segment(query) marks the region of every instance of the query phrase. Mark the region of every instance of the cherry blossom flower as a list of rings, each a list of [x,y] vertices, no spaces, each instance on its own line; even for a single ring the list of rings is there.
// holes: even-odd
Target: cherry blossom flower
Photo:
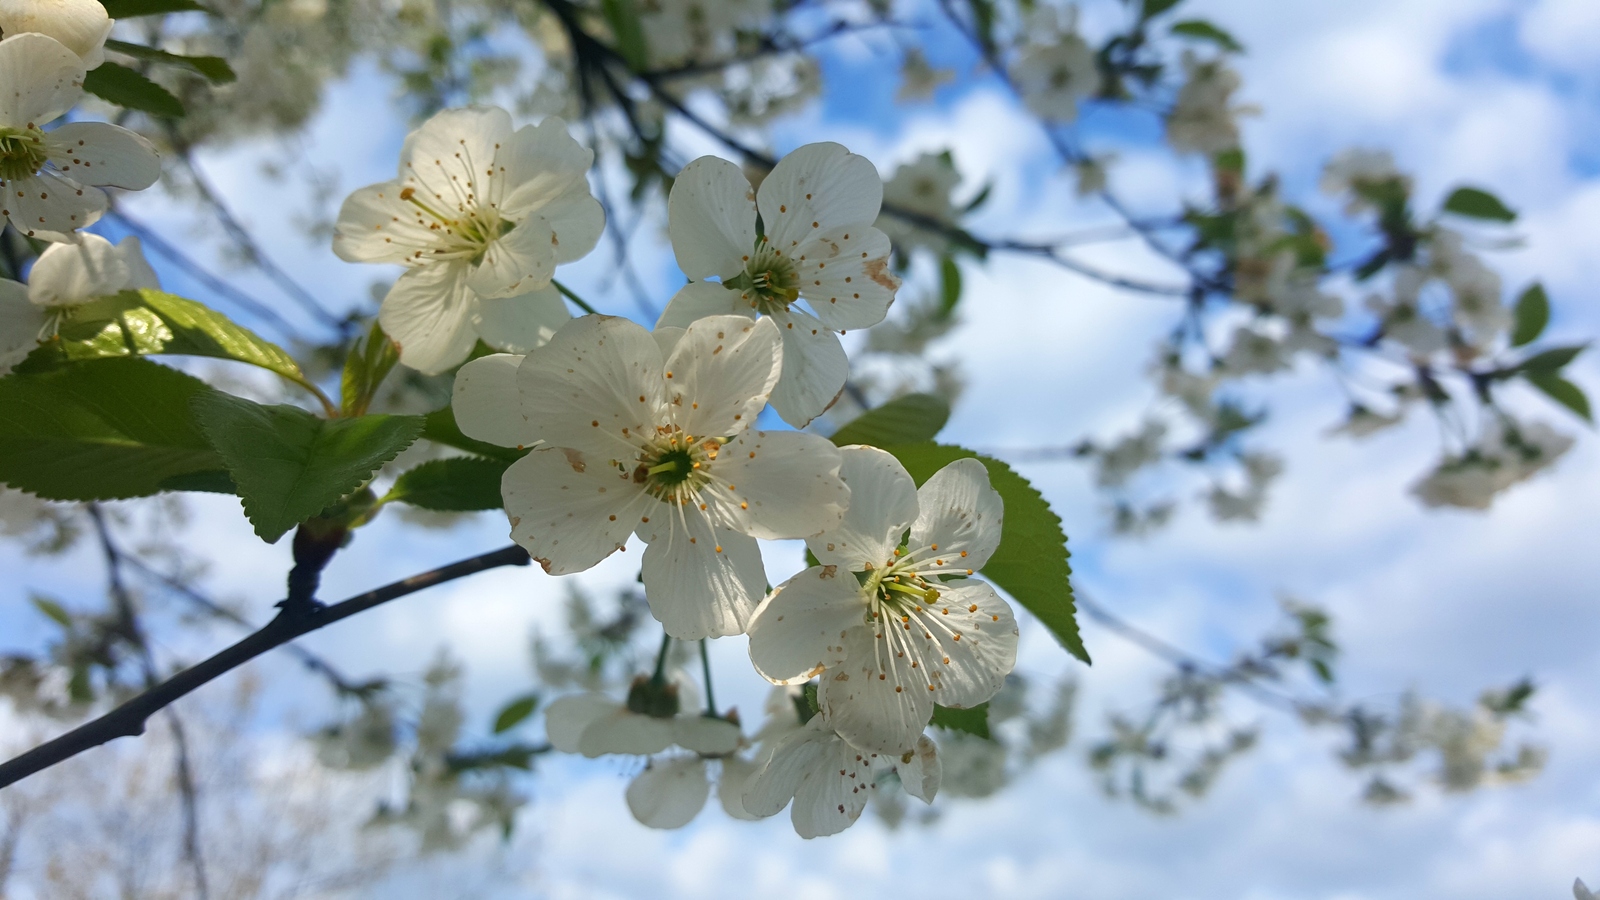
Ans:
[[[499,108],[469,108],[441,111],[410,135],[402,149],[398,179],[360,189],[344,200],[332,248],[343,260],[400,264],[409,267],[385,297],[378,320],[400,348],[401,362],[424,373],[437,374],[465,361],[479,337],[498,349],[523,352],[533,349],[568,317],[557,292],[550,285],[556,265],[580,258],[594,248],[604,227],[604,211],[589,190],[586,174],[594,155],[568,135],[565,122],[553,116],[534,126],[513,130],[509,114]]]
[[[890,242],[874,225],[881,205],[884,187],[872,163],[834,143],[806,144],[783,158],[754,192],[738,165],[708,155],[689,163],[676,179],[669,200],[669,233],[679,266],[693,282],[676,293],[657,325],[682,327],[707,315],[769,316],[776,324],[783,341],[784,373],[770,400],[784,421],[801,428],[829,407],[843,389],[850,365],[836,332],[870,327],[883,320],[901,282],[888,269]],[[758,210],[765,234],[756,236]]]
[[[818,701],[834,729],[854,746],[893,756],[912,750],[936,706],[972,707],[994,696],[1015,664],[1018,627],[1010,607],[987,583],[967,578],[985,564],[1000,542],[1003,506],[980,461],[960,459],[934,474],[919,491],[899,460],[876,447],[845,447],[840,475],[851,488],[852,501],[842,524],[806,542],[821,564],[794,576],[764,601],[749,626],[750,655],[758,672],[776,684],[794,684],[821,675]]]
[[[1175,149],[1211,155],[1238,147],[1239,139],[1237,116],[1257,112],[1254,106],[1234,106],[1231,97],[1243,85],[1240,76],[1221,59],[1203,60],[1186,50],[1182,60],[1188,79],[1179,92],[1166,124],[1167,138]]]
[[[129,236],[116,246],[98,235],[84,233],[76,244],[52,244],[43,251],[32,267],[27,285],[0,280],[0,376],[22,361],[38,344],[56,334],[58,312],[64,309],[125,290],[160,287],[155,274],[143,256],[138,238]]]
[[[51,37],[79,56],[85,69],[95,69],[105,60],[104,45],[114,23],[99,0],[0,0],[0,32],[8,37],[19,33],[37,33]]]
[[[1055,43],[1028,47],[1011,67],[1011,76],[1030,111],[1048,121],[1062,123],[1071,122],[1076,118],[1078,103],[1094,95],[1100,90],[1101,80],[1094,50],[1076,33],[1068,33],[1060,36]]]
[[[586,315],[561,328],[548,344],[521,359],[506,355],[485,357],[462,368],[455,387],[455,417],[466,435],[514,447],[545,442],[507,470],[501,485],[514,537],[551,575],[582,571],[622,548],[632,533],[648,543],[641,570],[651,611],[672,637],[686,640],[740,633],[767,589],[757,540],[812,536],[840,522],[850,493],[839,477],[840,453],[831,443],[815,435],[750,429],[778,379],[784,353],[775,324],[735,315],[699,319],[686,330],[663,328],[655,336],[625,319]]]
[[[652,755],[676,745],[700,754],[731,754],[740,744],[739,726],[723,719],[680,711],[675,683],[657,684],[643,675],[630,690],[627,702],[619,703],[601,692],[578,694],[557,699],[546,710],[546,728],[551,745],[562,752],[580,753],[591,758],[609,754]]]
[[[945,225],[954,225],[957,215],[951,195],[962,179],[949,153],[924,153],[913,162],[899,166],[884,187],[884,199],[897,209],[915,213],[931,221]],[[949,239],[939,232],[891,215],[880,215],[876,226],[891,238],[892,242],[906,252],[924,246],[936,254],[943,254],[948,249]]]
[[[22,33],[0,40],[0,84],[6,86],[0,96],[0,214],[25,235],[50,241],[71,242],[77,230],[98,220],[109,204],[102,186],[141,190],[153,184],[160,175],[159,157],[151,143],[128,129],[101,122],[70,122],[47,132],[42,127],[66,114],[81,98],[86,71],[79,56],[58,41],[43,34]]]

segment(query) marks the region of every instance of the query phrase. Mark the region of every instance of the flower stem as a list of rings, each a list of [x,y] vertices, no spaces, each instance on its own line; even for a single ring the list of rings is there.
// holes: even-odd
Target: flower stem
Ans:
[[[653,682],[660,684],[665,682],[664,671],[672,639],[670,635],[664,632],[662,642],[652,677]]]
[[[552,285],[556,287],[559,292],[587,313],[592,314],[598,314],[597,310],[569,288],[560,282],[552,279]]]
[[[702,638],[699,642],[699,647],[702,664],[706,695],[706,715],[712,717],[718,716],[714,695],[711,670],[709,660],[707,639]]]

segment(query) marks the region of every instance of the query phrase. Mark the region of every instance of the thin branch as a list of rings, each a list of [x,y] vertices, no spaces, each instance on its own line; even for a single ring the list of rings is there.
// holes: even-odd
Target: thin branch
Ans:
[[[317,606],[307,611],[287,607],[261,629],[204,661],[177,674],[101,716],[53,740],[0,765],[0,789],[118,737],[140,736],[150,716],[191,692],[268,651],[311,632],[396,599],[447,582],[501,566],[529,564],[528,554],[520,546],[512,545],[407,578],[329,606]]]

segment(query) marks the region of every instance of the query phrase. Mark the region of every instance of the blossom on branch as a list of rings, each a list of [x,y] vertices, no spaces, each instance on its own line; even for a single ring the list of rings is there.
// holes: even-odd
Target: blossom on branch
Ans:
[[[138,237],[129,236],[116,246],[98,235],[85,233],[77,243],[52,244],[43,251],[31,269],[27,285],[0,279],[0,376],[29,355],[39,342],[50,339],[56,332],[59,311],[125,290],[160,287],[155,273],[143,256]]]
[[[23,33],[36,33],[51,37],[80,57],[85,69],[95,69],[105,60],[104,44],[115,24],[99,0],[0,0],[0,33],[7,37]]]

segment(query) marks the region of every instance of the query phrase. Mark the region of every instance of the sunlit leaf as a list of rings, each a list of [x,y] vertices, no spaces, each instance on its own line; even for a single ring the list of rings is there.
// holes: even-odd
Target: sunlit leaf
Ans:
[[[891,444],[906,444],[932,440],[948,421],[951,408],[943,398],[927,394],[907,394],[866,412],[838,429],[831,438],[836,445],[863,444],[885,447]]]

